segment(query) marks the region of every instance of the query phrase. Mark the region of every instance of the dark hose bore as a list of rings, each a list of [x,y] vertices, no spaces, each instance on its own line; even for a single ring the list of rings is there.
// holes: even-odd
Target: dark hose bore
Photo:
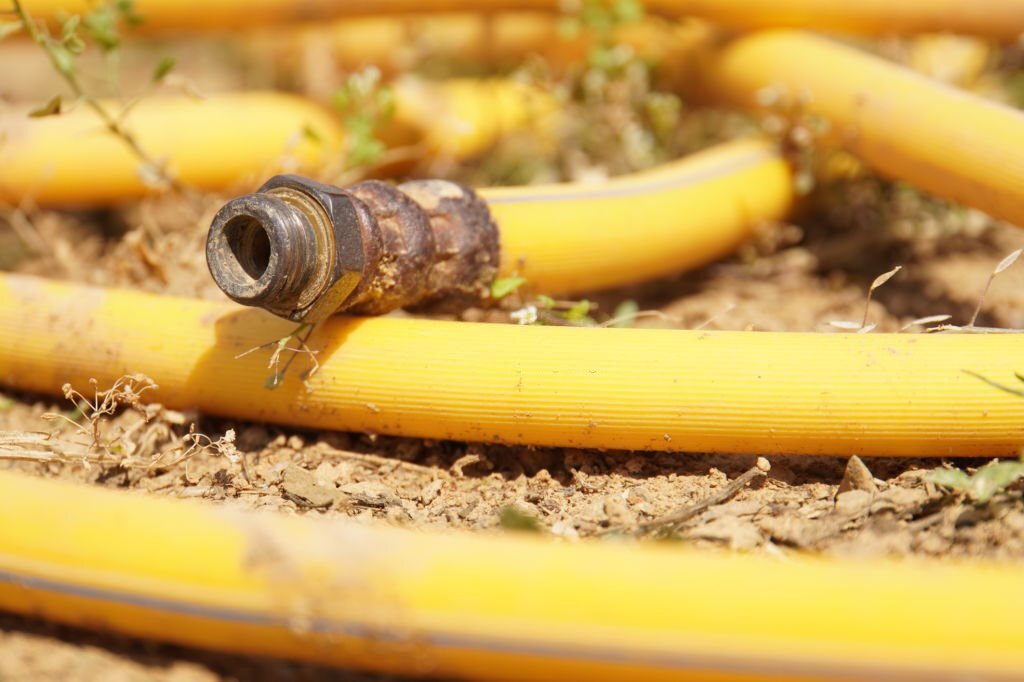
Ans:
[[[342,189],[293,175],[274,176],[256,192],[233,199],[224,205],[214,218],[207,240],[207,263],[218,286],[232,299],[296,321],[316,321],[338,311],[376,315],[409,306],[461,307],[483,298],[497,271],[499,257],[498,232],[484,201],[469,189],[456,183],[436,180],[414,181],[397,187],[378,181],[367,181]]]

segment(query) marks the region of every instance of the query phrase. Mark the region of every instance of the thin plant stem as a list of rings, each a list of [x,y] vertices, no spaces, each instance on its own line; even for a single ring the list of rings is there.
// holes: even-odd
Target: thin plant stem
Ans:
[[[162,180],[177,191],[184,187],[144,150],[134,135],[123,126],[115,115],[110,112],[84,88],[74,72],[62,65],[51,45],[51,40],[47,32],[42,31],[24,8],[20,0],[11,0],[14,12],[25,29],[29,37],[43,49],[54,68],[61,76],[76,97],[83,102],[98,115],[109,132],[119,138],[143,164],[159,174]]]

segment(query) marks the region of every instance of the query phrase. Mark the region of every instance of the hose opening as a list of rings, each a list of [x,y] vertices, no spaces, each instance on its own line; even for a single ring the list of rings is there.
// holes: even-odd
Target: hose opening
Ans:
[[[224,227],[224,237],[231,254],[241,270],[253,280],[259,280],[264,274],[269,266],[271,251],[271,244],[269,235],[263,225],[256,219],[250,216],[240,215],[229,220]]]

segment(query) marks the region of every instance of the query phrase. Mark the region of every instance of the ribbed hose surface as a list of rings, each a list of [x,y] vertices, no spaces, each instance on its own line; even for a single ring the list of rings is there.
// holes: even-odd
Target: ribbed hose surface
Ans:
[[[697,552],[678,545],[622,542],[559,542],[536,535],[503,536],[406,530],[308,514],[302,517],[169,499],[0,472],[0,608],[61,622],[219,650],[281,656],[407,674],[478,680],[731,680],[1018,680],[1024,665],[1024,634],[1019,626],[1022,570],[1011,563],[989,566],[932,562],[828,561],[797,555],[782,560],[765,554]],[[946,599],[947,594],[971,594],[970,598]]]
[[[77,286],[18,276],[0,277],[0,379],[7,387],[55,393],[65,381],[83,388],[92,376],[103,386],[127,372],[145,372],[161,385],[153,398],[175,407],[195,407],[212,414],[306,426],[434,438],[542,445],[648,450],[756,453],[972,456],[1016,455],[1024,444],[1024,400],[999,392],[963,370],[1011,384],[1021,368],[1020,339],[1013,335],[916,335],[775,333],[528,327],[385,318],[329,320],[311,340],[322,367],[304,386],[298,375],[309,366],[300,358],[280,389],[266,390],[266,352],[235,359],[240,352],[283,336],[292,326],[257,310],[207,302]]]

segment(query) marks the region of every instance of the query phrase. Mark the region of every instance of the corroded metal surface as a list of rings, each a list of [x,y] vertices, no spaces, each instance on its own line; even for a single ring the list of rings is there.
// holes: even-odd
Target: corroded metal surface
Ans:
[[[410,196],[427,213],[436,243],[435,255],[428,275],[425,296],[417,303],[435,308],[463,307],[482,298],[496,275],[499,261],[499,234],[486,203],[470,189],[457,183],[440,180],[422,180],[401,184],[398,189]]]
[[[496,274],[499,256],[499,234],[485,202],[470,189],[456,183],[436,180],[415,181],[396,187],[380,181],[365,181],[343,190],[292,174],[272,177],[258,192],[231,200],[215,215],[207,241],[207,265],[222,291],[242,304],[257,306],[295,321],[316,321],[338,311],[378,315],[403,307],[460,308],[482,299]]]

